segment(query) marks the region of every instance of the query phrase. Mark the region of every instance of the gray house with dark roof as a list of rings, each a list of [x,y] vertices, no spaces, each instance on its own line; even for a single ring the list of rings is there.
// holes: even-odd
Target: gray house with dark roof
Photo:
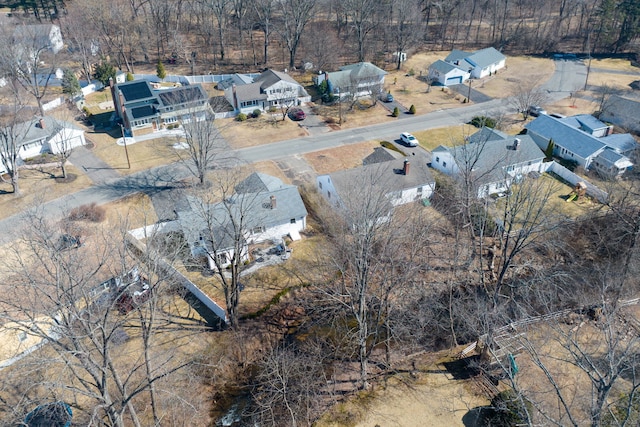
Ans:
[[[611,134],[611,127],[589,115],[580,115],[563,118],[556,118],[546,115],[541,115],[526,125],[527,134],[531,135],[541,149],[546,150],[552,139],[554,144],[554,156],[573,161],[586,170],[593,168],[604,177],[611,178],[621,175],[633,165],[628,156],[636,149],[637,143],[631,134]]]
[[[338,71],[325,73],[321,73],[314,77],[314,83],[318,85],[327,80],[328,91],[332,94],[342,98],[348,96],[355,98],[366,97],[370,96],[377,97],[384,91],[384,82],[387,72],[369,62],[358,62],[360,63],[351,64],[340,67]]]
[[[339,208],[345,205],[345,200],[351,201],[363,192],[361,186],[376,187],[380,194],[384,194],[389,202],[389,209],[404,204],[419,200],[430,198],[435,188],[435,182],[427,165],[427,158],[418,152],[410,157],[403,156],[396,152],[378,146],[374,152],[363,160],[363,166],[351,169],[344,170],[317,177],[317,186],[319,191],[330,203]]]
[[[279,240],[288,235],[293,240],[299,240],[301,231],[305,230],[307,211],[296,186],[285,184],[279,179],[269,175],[256,172],[249,176],[235,187],[235,193],[225,201],[208,206],[203,205],[203,200],[193,197],[189,198],[189,209],[178,212],[178,219],[193,256],[207,256],[210,268],[214,268],[216,263],[208,256],[214,252],[223,266],[228,264],[233,256],[235,238],[231,220],[241,217],[244,225],[243,236],[244,240],[242,258],[248,259],[248,245],[271,240]],[[207,230],[207,223],[203,217],[205,211],[208,215],[208,222],[213,225],[216,242],[207,242],[207,238],[210,234]]]
[[[511,136],[497,130],[485,127],[469,137],[467,144],[452,147],[440,146],[433,150],[431,166],[435,169],[452,176],[466,178],[477,187],[477,197],[481,198],[508,190],[512,183],[532,172],[541,173],[544,169],[542,163],[544,158],[544,154],[529,135],[523,135]]]
[[[224,96],[237,113],[250,113],[257,109],[266,111],[272,107],[289,107],[302,104],[310,101],[310,97],[304,88],[297,81],[287,74],[273,70],[266,70],[254,79],[249,80],[246,75],[236,75],[220,83],[218,87],[224,91]]]
[[[121,120],[128,135],[132,136],[138,131],[150,128],[157,130],[166,125],[180,122],[187,122],[193,119],[198,120],[203,120],[211,116],[212,110],[208,101],[209,97],[200,84],[162,89],[154,89],[149,81],[141,80],[114,84],[110,82],[116,115]]]

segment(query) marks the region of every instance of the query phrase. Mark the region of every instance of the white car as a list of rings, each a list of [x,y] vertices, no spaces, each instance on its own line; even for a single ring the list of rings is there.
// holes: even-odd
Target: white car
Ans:
[[[400,139],[403,144],[407,146],[412,147],[418,146],[418,140],[411,134],[406,132],[402,132],[400,136]]]

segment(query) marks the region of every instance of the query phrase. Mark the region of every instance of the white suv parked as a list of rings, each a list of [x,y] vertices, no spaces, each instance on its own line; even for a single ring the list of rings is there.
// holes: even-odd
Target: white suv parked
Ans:
[[[407,146],[412,147],[418,146],[418,140],[411,134],[406,132],[402,132],[400,136],[400,139],[403,144]]]

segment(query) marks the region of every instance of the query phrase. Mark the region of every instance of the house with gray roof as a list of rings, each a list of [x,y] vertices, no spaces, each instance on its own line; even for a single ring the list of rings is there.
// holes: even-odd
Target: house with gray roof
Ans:
[[[323,81],[327,81],[327,88],[330,93],[341,98],[348,97],[356,98],[373,96],[378,98],[384,89],[384,82],[387,72],[369,62],[358,62],[360,63],[351,64],[340,67],[339,71],[320,73],[314,77],[314,83],[319,86]]]
[[[285,184],[278,178],[261,173],[255,172],[237,185],[232,196],[221,202],[206,206],[202,200],[194,197],[189,197],[189,208],[178,212],[178,220],[193,255],[207,257],[210,268],[215,268],[215,262],[210,256],[215,253],[221,266],[228,265],[233,256],[236,239],[235,234],[238,230],[234,230],[232,220],[239,222],[238,218],[242,216],[243,230],[242,259],[248,259],[248,245],[259,243],[270,240],[278,241],[287,235],[293,240],[300,240],[300,232],[306,228],[307,211],[296,186]],[[211,235],[207,227],[212,228],[215,241],[207,241]]]
[[[485,127],[469,137],[466,144],[453,147],[439,146],[432,151],[432,167],[448,175],[466,180],[476,186],[477,197],[482,198],[508,190],[512,183],[518,181],[528,174],[533,173],[540,173],[545,170],[543,166],[544,154],[529,135],[522,135],[512,136],[491,128]]]
[[[198,121],[206,119],[212,115],[212,111],[207,93],[200,84],[165,88],[155,88],[148,80],[139,80],[114,84],[111,80],[110,85],[117,118],[122,121],[127,136],[134,136],[136,132],[145,132],[149,128],[158,130],[167,125],[179,122],[187,122],[193,119]]]
[[[604,177],[613,178],[621,175],[629,168],[633,166],[629,157],[636,148],[637,143],[631,134],[612,134],[612,128],[594,117],[587,115],[580,115],[563,118],[557,118],[546,115],[541,115],[525,126],[528,135],[531,135],[541,149],[546,150],[551,140],[553,141],[553,155],[573,162],[587,170],[593,168]]]
[[[53,118],[53,117],[46,116],[39,118],[34,118],[30,121],[19,123],[4,129],[3,133],[9,137],[19,148],[17,153],[19,158],[18,167],[26,160],[40,155],[46,153],[58,154],[62,152],[67,152],[78,146],[86,144],[84,131],[71,123]],[[0,173],[6,173],[7,171],[4,165],[0,161]]]
[[[433,63],[429,68],[429,77],[440,84],[445,86],[463,83],[470,78],[483,78],[492,74],[498,70],[504,68],[506,64],[506,57],[500,52],[492,47],[491,47],[472,52],[468,52],[455,49],[443,60],[439,60]]]
[[[415,201],[430,198],[435,188],[435,181],[429,170],[426,157],[417,151],[408,156],[401,155],[397,152],[380,147],[375,149],[373,153],[365,158],[362,166],[317,177],[317,187],[320,193],[334,206],[338,208],[349,206],[363,194],[363,188],[366,187],[366,192],[374,191],[385,196],[388,201],[390,211],[394,207]]]
[[[430,65],[428,71],[429,79],[433,82],[445,86],[463,83],[470,78],[470,73],[469,71],[445,61],[441,60],[438,60]]]
[[[616,95],[611,95],[603,107],[603,111],[600,112],[600,119],[618,126],[624,129],[640,134],[640,99]]]
[[[236,112],[248,114],[257,109],[266,111],[273,107],[278,108],[287,108],[305,103],[310,101],[310,97],[302,85],[286,73],[268,69],[254,79],[248,80],[246,75],[225,80],[220,87],[224,92],[224,96]]]

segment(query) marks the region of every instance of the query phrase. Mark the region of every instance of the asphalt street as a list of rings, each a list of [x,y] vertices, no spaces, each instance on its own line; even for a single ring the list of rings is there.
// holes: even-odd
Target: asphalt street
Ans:
[[[423,115],[412,115],[402,120],[346,130],[327,132],[311,132],[310,136],[227,152],[225,158],[219,159],[218,163],[253,162],[268,160],[281,160],[293,156],[299,159],[299,155],[307,153],[375,139],[395,140],[401,132],[411,132],[466,123],[477,115],[497,115],[514,112],[516,108],[511,99],[494,99],[487,102],[438,111]],[[84,168],[94,182],[94,186],[49,202],[42,207],[49,218],[60,217],[66,212],[75,207],[91,203],[104,204],[138,192],[144,192],[150,195],[166,190],[176,188],[177,183],[190,176],[185,166],[178,163],[151,169],[123,177],[96,160],[85,150],[75,154],[76,164]],[[552,103],[566,97],[583,86],[586,78],[586,67],[582,61],[557,60],[554,76],[542,86],[548,93],[548,102]],[[5,230],[10,232],[0,233],[0,243],[5,243],[13,239],[20,229],[24,214],[18,214],[0,221],[0,230]]]

